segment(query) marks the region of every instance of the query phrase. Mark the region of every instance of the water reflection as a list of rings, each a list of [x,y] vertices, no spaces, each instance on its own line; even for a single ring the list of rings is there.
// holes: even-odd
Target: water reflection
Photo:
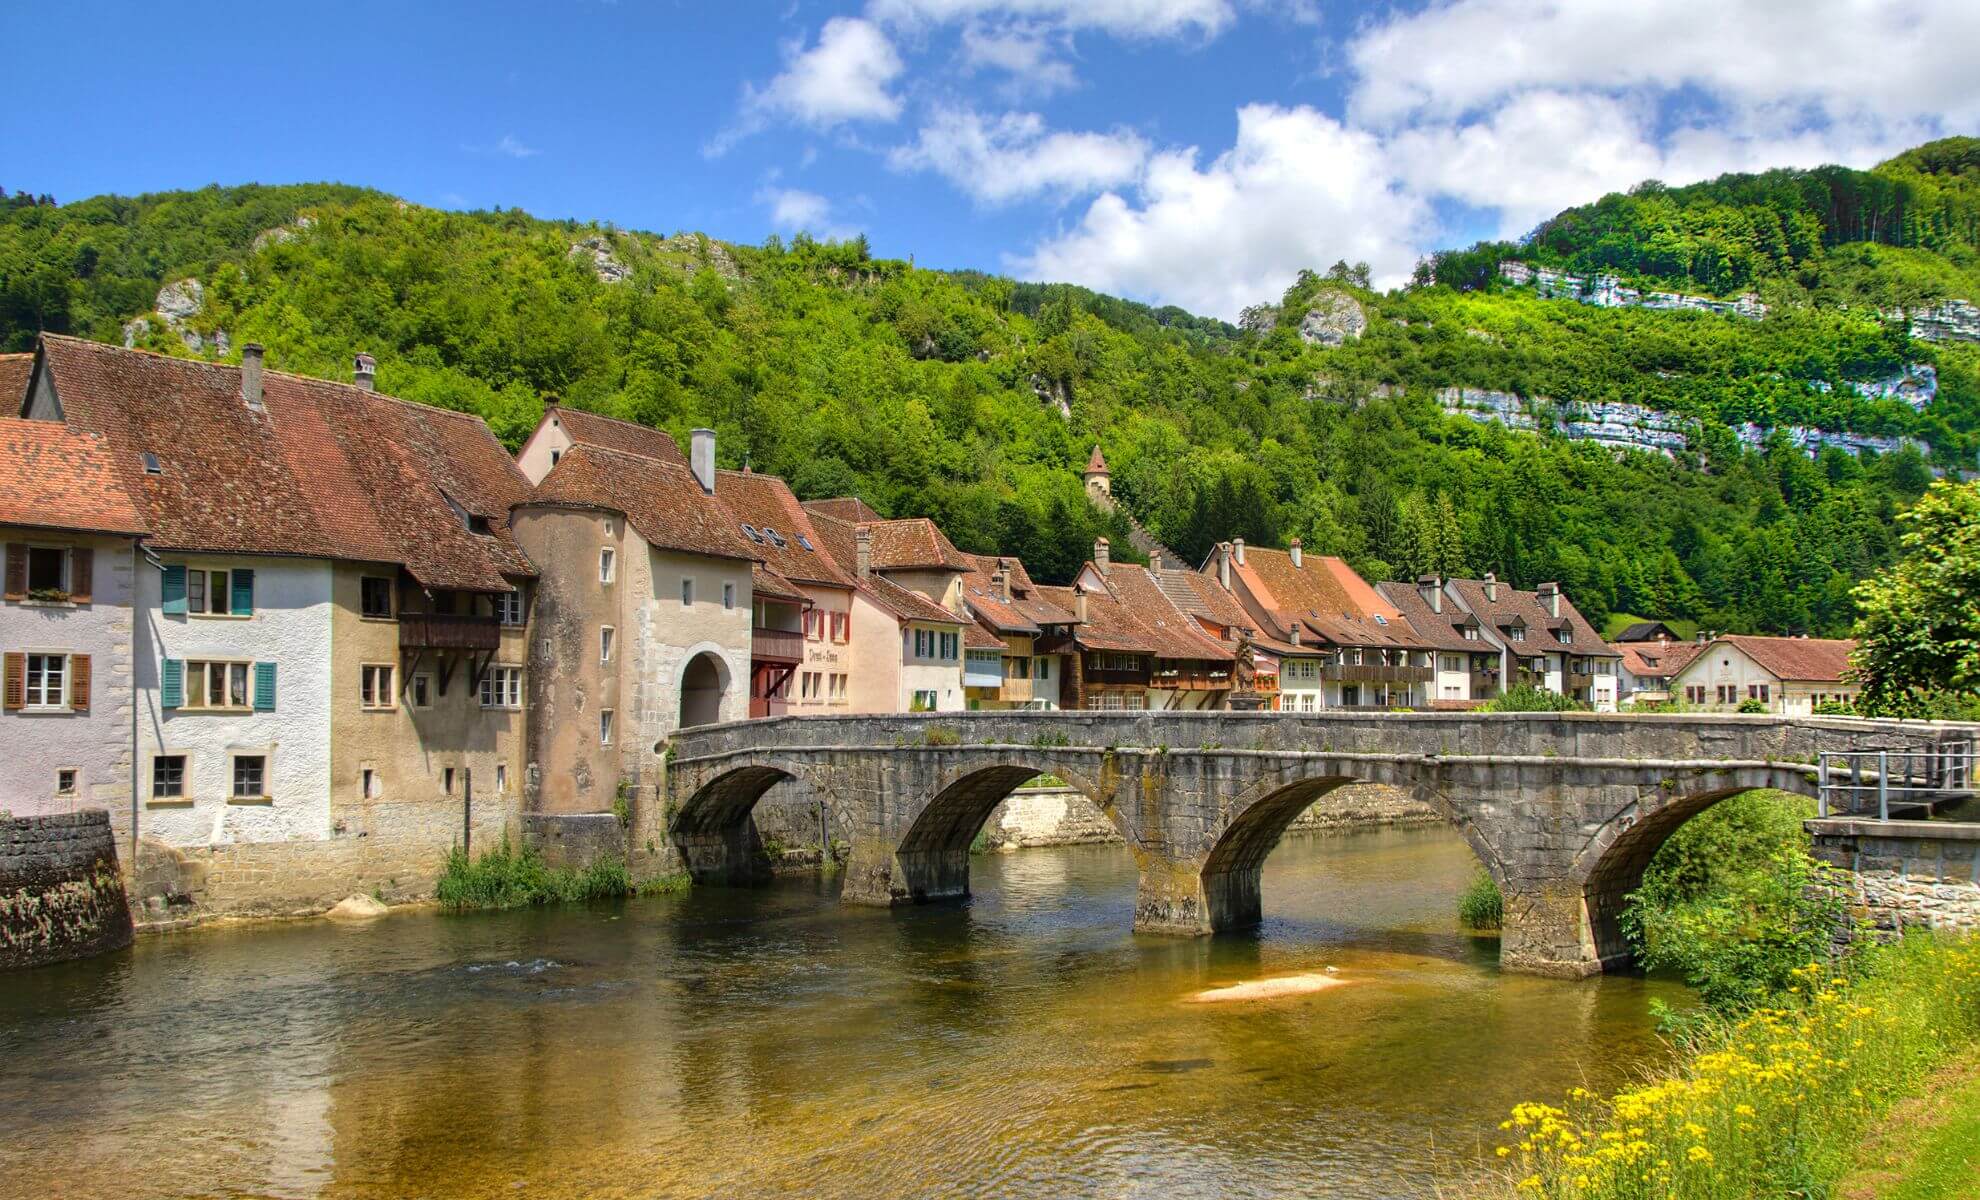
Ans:
[[[830,882],[798,878],[756,892],[713,889],[606,908],[470,916],[402,915],[359,928],[316,923],[148,940],[127,955],[7,977],[0,1007],[0,1195],[259,1197],[845,1195],[1429,1196],[1438,1173],[1474,1163],[1507,1106],[1581,1083],[1602,1087],[1655,1052],[1646,1005],[1664,986],[1630,978],[1570,984],[1499,974],[1495,946],[1454,928],[1454,899],[1474,868],[1468,848],[1446,831],[1394,831],[1288,841],[1265,868],[1266,923],[1254,936],[1186,941],[1131,936],[1135,874],[1125,850],[1091,847],[978,858],[970,903],[892,912],[837,907]],[[1332,965],[1350,986],[1262,1004],[1190,1005],[1184,998],[1202,988]]]

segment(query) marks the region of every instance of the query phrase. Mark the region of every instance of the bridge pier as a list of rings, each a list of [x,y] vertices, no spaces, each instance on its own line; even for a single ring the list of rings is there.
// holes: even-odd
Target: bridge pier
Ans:
[[[1566,881],[1525,892],[1505,891],[1500,951],[1501,967],[1506,971],[1560,978],[1583,978],[1627,966],[1631,958],[1625,951],[1606,960],[1600,952],[1585,897],[1579,885]]]
[[[865,906],[887,907],[968,897],[969,852],[967,845],[898,850],[885,840],[855,839],[845,868],[841,894],[841,903]]]

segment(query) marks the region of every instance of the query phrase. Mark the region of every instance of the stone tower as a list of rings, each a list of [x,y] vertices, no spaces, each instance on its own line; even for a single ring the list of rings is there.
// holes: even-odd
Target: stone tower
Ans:
[[[1106,511],[1114,510],[1114,502],[1111,492],[1111,474],[1100,448],[1096,443],[1083,476],[1086,492],[1094,505]]]

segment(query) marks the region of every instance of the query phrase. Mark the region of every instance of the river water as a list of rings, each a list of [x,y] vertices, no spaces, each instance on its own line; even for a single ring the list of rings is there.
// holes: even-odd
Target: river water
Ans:
[[[1255,935],[1184,941],[1131,935],[1135,872],[1124,848],[1084,847],[975,858],[969,903],[890,911],[839,908],[832,881],[799,877],[759,890],[708,889],[593,908],[473,915],[409,911],[361,927],[309,922],[144,939],[131,952],[0,979],[0,1195],[82,1197],[1102,1196],[1420,1196],[1487,1159],[1498,1121],[1514,1102],[1614,1084],[1660,1057],[1648,1005],[1682,990],[1633,977],[1564,983],[1499,973],[1494,942],[1459,933],[1452,912],[1475,864],[1463,842],[1444,829],[1287,838],[1265,867],[1266,924]],[[1349,983],[1318,994],[1239,1004],[1189,1004],[1197,989],[1331,966]]]

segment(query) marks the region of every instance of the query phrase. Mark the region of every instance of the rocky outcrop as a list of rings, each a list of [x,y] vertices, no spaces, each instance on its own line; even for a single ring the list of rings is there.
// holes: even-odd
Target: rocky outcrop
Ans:
[[[1965,299],[1948,299],[1930,308],[1907,314],[1899,312],[1901,318],[1908,315],[1910,336],[1918,340],[1937,343],[1948,342],[1980,343],[1980,307]]]
[[[1240,314],[1238,325],[1241,331],[1262,335],[1271,333],[1277,326],[1281,311],[1279,305],[1267,304],[1259,304],[1245,307]]]
[[[623,281],[631,276],[632,270],[614,256],[612,243],[601,235],[591,235],[576,242],[570,247],[569,257],[574,260],[588,259],[595,275],[602,283],[615,284]]]
[[[138,342],[149,336],[151,329],[150,321],[144,317],[139,317],[125,323],[122,328],[123,344],[126,349],[134,348]]]
[[[291,225],[279,226],[263,231],[256,236],[252,244],[253,251],[258,253],[273,245],[282,244],[294,241],[304,232],[314,227],[317,221],[312,217],[304,215],[296,218]]]
[[[1640,307],[1663,310],[1689,310],[1759,319],[1766,315],[1768,308],[1755,293],[1745,293],[1730,302],[1672,292],[1644,292],[1623,285],[1619,277],[1604,272],[1585,276],[1546,267],[1535,267],[1516,260],[1503,260],[1498,265],[1499,276],[1512,285],[1532,288],[1544,297],[1569,299],[1599,307]]]
[[[723,244],[702,234],[682,232],[661,241],[658,247],[663,254],[675,260],[686,274],[692,274],[705,266],[727,281],[736,282],[742,278],[742,273],[733,256]]]
[[[1357,339],[1365,332],[1368,323],[1366,314],[1359,302],[1345,292],[1324,291],[1316,295],[1311,306],[1301,319],[1298,332],[1302,341],[1310,345],[1334,348]]]
[[[1916,411],[1922,411],[1936,399],[1938,391],[1936,368],[1928,364],[1915,363],[1904,366],[1900,371],[1881,379],[1865,381],[1848,381],[1845,385],[1864,398],[1873,400],[1890,399],[1904,403]],[[1826,385],[1821,385],[1822,390],[1827,390]]]
[[[166,283],[155,296],[154,309],[169,325],[175,325],[198,314],[203,307],[204,293],[203,285],[197,278],[189,278]]]

